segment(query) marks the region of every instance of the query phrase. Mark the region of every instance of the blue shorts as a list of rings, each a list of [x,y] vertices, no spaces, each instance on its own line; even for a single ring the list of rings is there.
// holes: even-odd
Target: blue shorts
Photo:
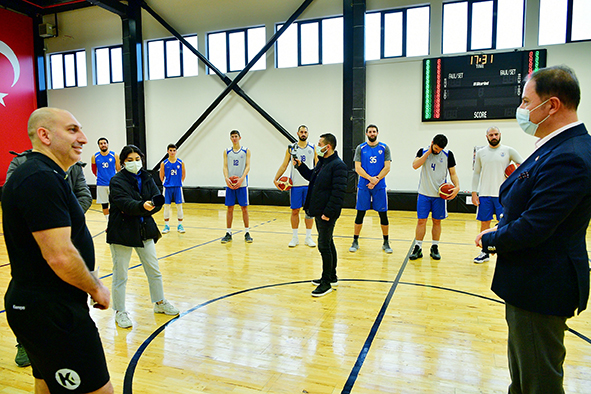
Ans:
[[[290,209],[298,209],[303,207],[305,202],[308,190],[308,186],[299,186],[290,188]]]
[[[180,187],[166,187],[164,188],[165,204],[171,204],[171,202],[175,202],[175,204],[180,204],[184,203],[184,200],[182,191],[182,187],[178,186]]]
[[[369,210],[371,206],[374,210],[378,212],[384,212],[388,210],[387,195],[386,188],[375,189],[370,189],[366,187],[359,187],[357,193],[356,210],[365,211]]]
[[[477,221],[489,221],[493,219],[493,215],[496,214],[496,219],[500,221],[500,217],[503,212],[503,208],[499,201],[499,197],[479,197],[480,203],[477,210]]]
[[[431,197],[420,194],[419,193],[417,203],[417,213],[418,219],[427,219],[429,215],[429,212],[432,212],[432,219],[441,220],[447,218],[447,201],[442,198],[438,197]]]
[[[227,206],[234,206],[237,200],[239,205],[243,207],[249,205],[248,192],[248,187],[241,187],[237,189],[231,189],[228,187],[226,187],[225,204]]]

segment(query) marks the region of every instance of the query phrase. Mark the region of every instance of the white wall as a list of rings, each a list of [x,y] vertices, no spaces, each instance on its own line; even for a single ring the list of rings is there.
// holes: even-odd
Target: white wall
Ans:
[[[535,139],[524,134],[513,120],[446,122],[421,123],[422,57],[373,61],[367,63],[367,122],[377,124],[380,129],[380,139],[389,145],[393,154],[393,166],[387,181],[390,190],[416,191],[419,174],[410,166],[416,151],[429,143],[435,134],[444,133],[449,139],[449,148],[454,152],[462,190],[469,190],[471,181],[473,146],[486,144],[484,132],[493,123],[502,130],[502,142],[515,148],[525,157],[532,152]],[[187,165],[186,186],[223,186],[221,154],[224,148],[230,146],[229,133],[233,128],[241,131],[243,145],[252,149],[252,166],[249,183],[255,187],[273,187],[272,179],[283,158],[288,141],[242,99],[231,93],[179,149],[179,155]],[[320,134],[332,131],[342,143],[342,65],[312,66],[288,69],[274,69],[274,54],[272,48],[267,54],[267,70],[253,72],[242,80],[240,85],[249,96],[294,135],[299,124],[308,124],[311,142],[316,142]],[[146,110],[149,168],[153,167],[166,153],[166,145],[179,139],[225,87],[216,76],[207,75],[201,63],[200,76],[145,82]],[[182,34],[198,33],[200,52],[205,53],[205,32],[266,24],[268,39],[273,34],[274,23],[285,21],[300,4],[301,0],[243,0],[239,2],[227,0],[213,2],[202,0],[152,0],[149,5]],[[96,141],[101,135],[109,138],[112,150],[119,152],[126,142],[125,131],[123,85],[94,86],[90,83],[88,87],[49,91],[49,105],[69,109],[82,124],[90,142],[83,155],[86,161],[97,150]],[[48,53],[83,48],[87,49],[89,66],[93,47],[121,44],[121,22],[119,17],[96,7],[59,14],[60,37],[45,40]],[[591,100],[585,97],[591,92],[591,42],[548,47],[548,65],[567,64],[575,70],[580,80],[583,96],[579,111],[579,118],[591,126]],[[342,2],[338,0],[316,0],[300,19],[342,14]],[[441,20],[441,1],[432,2],[431,56],[439,56]],[[171,37],[149,14],[143,12],[143,39]],[[537,25],[531,23],[532,16],[528,15],[527,49],[533,49]],[[391,7],[391,1],[368,0],[368,11]],[[95,178],[87,167],[86,176],[91,185]],[[396,5],[425,4],[417,1],[407,1]],[[537,9],[529,7],[528,12],[537,14]],[[93,76],[89,68],[89,82]]]

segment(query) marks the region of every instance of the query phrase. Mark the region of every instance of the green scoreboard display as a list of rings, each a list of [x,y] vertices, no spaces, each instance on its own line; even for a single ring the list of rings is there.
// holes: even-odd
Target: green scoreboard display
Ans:
[[[509,119],[515,117],[516,108],[520,105],[524,78],[531,73],[546,66],[546,49],[518,51],[435,58],[423,60],[423,99],[422,118],[423,122],[491,119]]]

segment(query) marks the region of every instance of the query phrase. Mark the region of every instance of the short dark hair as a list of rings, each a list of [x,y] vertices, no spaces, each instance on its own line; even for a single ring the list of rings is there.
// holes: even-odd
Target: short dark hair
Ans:
[[[302,128],[306,128],[304,129],[308,130],[308,127],[307,126],[302,124],[302,125],[299,126],[297,130],[299,133],[299,130]]]
[[[172,148],[177,149],[177,146],[174,144],[172,143],[168,145],[167,150],[171,149]]]
[[[101,140],[105,140],[107,143],[108,144],[109,142],[107,138],[105,137],[100,137],[97,141],[97,145],[99,145]]]
[[[230,136],[236,134],[239,136],[241,136],[239,131],[237,130],[233,130],[230,132]]]
[[[448,140],[446,136],[442,134],[437,134],[433,139],[433,144],[437,145],[439,148],[443,149],[447,146]]]
[[[329,133],[325,133],[320,136],[320,138],[322,138],[325,144],[327,144],[331,146],[334,151],[336,148],[337,143],[336,138],[333,134]]]
[[[119,158],[121,166],[123,166],[126,158],[132,153],[138,153],[142,160],[143,163],[145,159],[145,156],[143,152],[137,146],[133,145],[127,145],[122,148],[121,154],[120,152]]]
[[[379,133],[379,131],[378,127],[374,124],[369,124],[366,128],[366,133],[368,132],[369,128],[375,128],[378,133]]]
[[[564,65],[556,66],[539,69],[532,74],[530,79],[536,81],[535,90],[537,95],[544,101],[552,97],[557,97],[566,108],[572,110],[577,110],[580,100],[581,95],[579,82],[575,74],[574,70]]]

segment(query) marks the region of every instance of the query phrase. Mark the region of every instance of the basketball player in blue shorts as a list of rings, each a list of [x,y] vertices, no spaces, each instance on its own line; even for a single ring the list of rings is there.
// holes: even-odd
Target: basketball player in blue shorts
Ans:
[[[225,236],[220,241],[224,244],[232,241],[232,233],[231,229],[232,225],[234,207],[237,201],[242,210],[243,221],[245,228],[245,241],[252,244],[253,240],[250,234],[248,208],[249,203],[248,194],[248,173],[250,169],[250,158],[251,154],[249,149],[240,145],[241,136],[238,130],[231,130],[230,137],[233,146],[223,151],[223,171],[226,184],[226,189],[225,204],[227,207],[227,214],[226,216],[227,228]],[[237,182],[232,182],[231,177],[238,177]]]
[[[109,183],[111,179],[120,169],[119,156],[114,152],[109,150],[109,143],[106,137],[100,137],[97,142],[100,150],[92,156],[91,161],[92,172],[97,178],[96,199],[96,203],[102,205],[103,214],[108,222],[109,215]]]
[[[429,214],[431,211],[433,224],[432,233],[432,244],[429,256],[436,260],[441,259],[438,248],[441,232],[441,221],[447,217],[447,201],[439,196],[439,189],[440,185],[447,182],[448,171],[454,187],[450,199],[455,198],[459,191],[459,180],[455,168],[456,162],[452,152],[444,149],[447,145],[448,141],[444,135],[438,134],[433,139],[429,147],[419,149],[412,165],[415,170],[421,167],[421,172],[418,191],[417,212],[418,221],[416,229],[415,245],[409,259],[414,260],[422,257],[422,244],[426,231],[426,225]]]
[[[176,157],[177,149],[176,144],[169,144],[167,148],[168,156],[160,165],[160,169],[159,173],[160,179],[163,184],[165,191],[164,219],[165,225],[162,233],[166,234],[170,232],[169,222],[171,214],[171,203],[175,202],[177,210],[177,218],[178,222],[177,231],[184,234],[185,230],[182,224],[183,216],[183,210],[182,205],[184,201],[182,189],[182,184],[185,178],[186,174],[185,166],[184,162]]]
[[[378,141],[378,126],[371,124],[366,129],[366,135],[369,141],[357,146],[354,157],[355,166],[355,170],[359,176],[356,207],[357,213],[354,229],[354,239],[349,251],[354,253],[359,249],[359,245],[358,241],[362,226],[364,217],[368,209],[372,208],[379,214],[383,237],[383,242],[382,249],[387,253],[393,252],[389,244],[389,223],[387,215],[388,206],[385,177],[390,171],[391,159],[390,148],[385,144]]]
[[[312,168],[317,163],[318,159],[315,151],[315,147],[307,142],[308,134],[308,127],[302,124],[298,129],[298,142],[288,147],[282,164],[275,175],[274,184],[280,190],[278,181],[284,173],[291,162],[293,157],[295,154],[302,163],[310,164]],[[292,240],[288,244],[289,247],[294,247],[299,244],[298,233],[298,229],[300,221],[299,213],[304,204],[308,189],[308,181],[296,170],[291,166],[290,178],[291,178],[293,185],[290,191],[291,222],[293,234]],[[310,247],[315,247],[316,245],[311,236],[312,227],[314,222],[313,218],[306,215],[305,220],[306,231],[305,244]]]
[[[498,222],[503,211],[503,208],[499,201],[499,190],[506,177],[505,174],[505,169],[512,161],[519,165],[524,161],[516,150],[510,147],[501,144],[501,134],[498,128],[493,126],[487,129],[486,136],[488,142],[488,146],[481,149],[476,152],[474,163],[474,169],[472,183],[472,203],[478,207],[477,212],[477,220],[481,222],[481,232],[490,228],[494,213]],[[473,260],[475,264],[480,264],[489,261],[490,257],[489,253],[483,251]]]

